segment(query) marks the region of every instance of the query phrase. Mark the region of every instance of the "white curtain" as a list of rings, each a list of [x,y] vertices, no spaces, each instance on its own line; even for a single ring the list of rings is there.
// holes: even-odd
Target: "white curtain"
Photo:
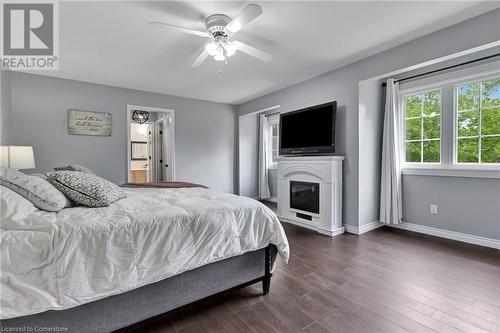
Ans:
[[[270,198],[270,191],[269,187],[268,176],[269,152],[268,146],[269,142],[269,138],[267,117],[264,115],[260,115],[260,125],[259,148],[259,175],[258,192],[259,199],[266,199]]]
[[[383,138],[381,172],[380,214],[380,221],[387,224],[397,224],[401,223],[402,213],[402,188],[401,165],[401,134],[400,130],[401,120],[401,114],[399,108],[399,84],[395,83],[393,79],[388,79],[386,89],[386,100],[383,130]]]

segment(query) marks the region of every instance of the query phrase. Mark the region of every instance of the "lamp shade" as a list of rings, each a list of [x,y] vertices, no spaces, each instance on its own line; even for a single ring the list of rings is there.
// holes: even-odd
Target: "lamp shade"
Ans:
[[[5,167],[16,169],[31,169],[35,168],[34,154],[32,146],[0,146],[0,166]]]

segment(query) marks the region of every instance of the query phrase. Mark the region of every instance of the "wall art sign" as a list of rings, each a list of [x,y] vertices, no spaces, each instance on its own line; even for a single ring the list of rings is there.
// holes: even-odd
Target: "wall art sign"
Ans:
[[[86,111],[71,109],[68,112],[68,134],[73,135],[107,136],[111,136],[112,126],[112,117],[110,113]]]

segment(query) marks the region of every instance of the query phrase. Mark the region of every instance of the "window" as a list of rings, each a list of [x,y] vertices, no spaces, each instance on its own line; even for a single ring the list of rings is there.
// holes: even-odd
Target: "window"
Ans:
[[[439,163],[441,155],[441,90],[433,90],[404,97],[405,129],[405,159],[407,163]]]
[[[279,152],[279,125],[280,124],[276,123],[271,125],[271,129],[272,151],[271,157],[272,155],[272,161],[275,165],[277,162],[277,160]]]
[[[400,102],[402,113],[401,121],[402,133],[402,152],[403,168],[411,174],[460,175],[478,177],[484,176],[496,178],[500,178],[500,78],[499,61],[416,81],[404,83],[400,85]]]
[[[496,79],[472,82],[459,85],[456,88],[456,106],[457,111],[456,122],[456,161],[459,163],[500,163],[500,77]]]
[[[277,160],[279,152],[279,115],[273,115],[268,118],[268,123],[269,129],[268,127],[269,138],[268,143],[269,141],[269,156],[271,156],[270,162],[269,164],[269,168],[277,168]]]

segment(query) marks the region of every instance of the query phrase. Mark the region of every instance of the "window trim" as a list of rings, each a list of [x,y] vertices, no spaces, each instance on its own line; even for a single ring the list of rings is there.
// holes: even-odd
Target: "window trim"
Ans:
[[[462,177],[500,178],[500,163],[457,163],[457,118],[458,114],[457,107],[457,87],[466,83],[483,81],[500,77],[499,61],[489,63],[454,72],[403,84],[399,93],[401,153],[401,167],[403,175],[457,176]],[[441,89],[441,136],[440,163],[420,162],[406,162],[406,128],[404,97],[437,89]]]
[[[402,175],[416,175],[448,177],[460,177],[483,178],[487,178],[500,179],[500,172],[498,169],[484,168],[470,168],[466,167],[460,168],[455,167],[451,168],[442,166],[435,168],[428,168],[422,167],[414,168],[408,167],[402,169]]]

